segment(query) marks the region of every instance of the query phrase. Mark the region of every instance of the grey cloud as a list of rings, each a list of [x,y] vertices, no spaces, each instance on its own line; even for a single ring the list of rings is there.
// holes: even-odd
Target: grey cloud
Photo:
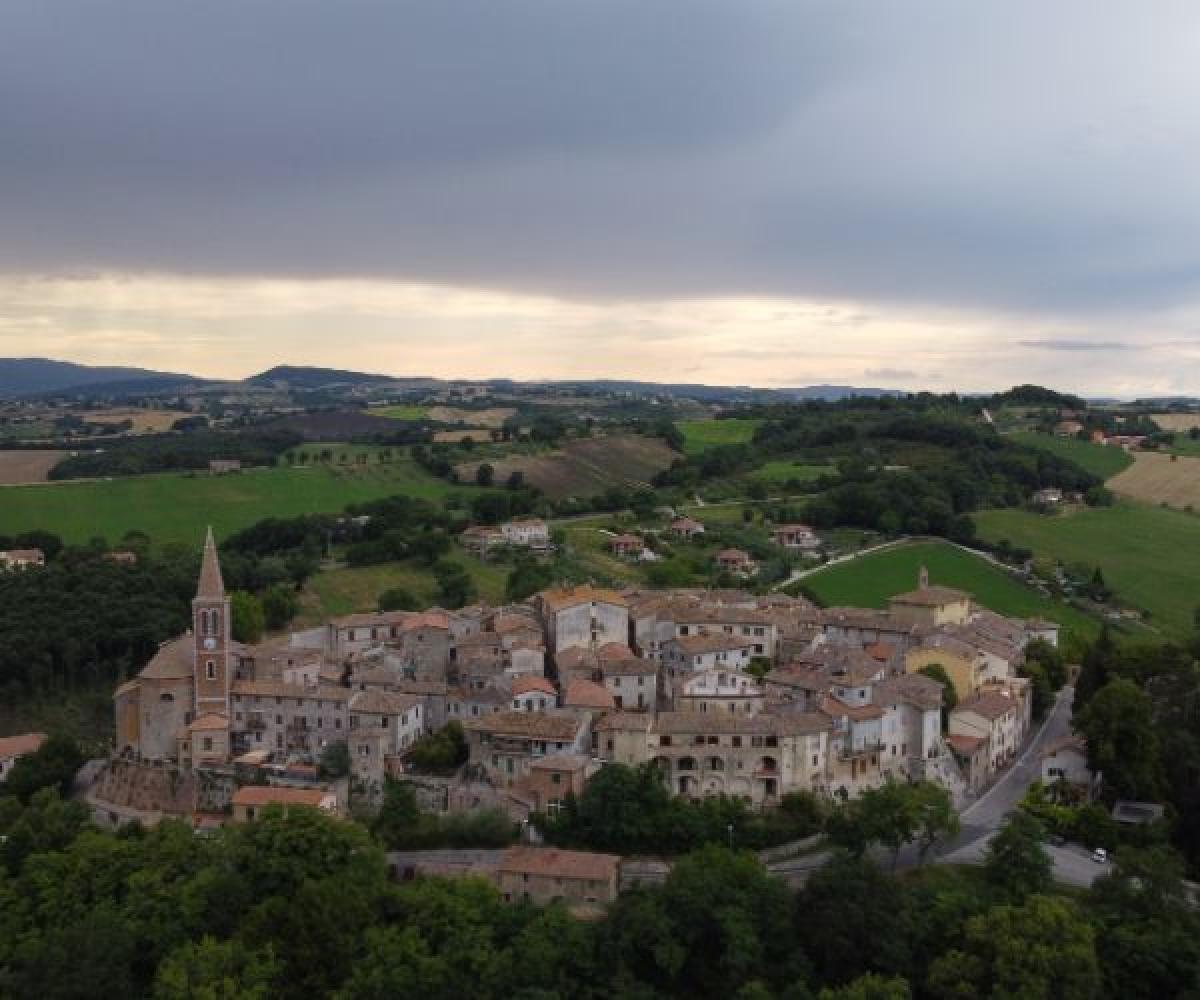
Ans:
[[[1150,313],[1193,302],[1200,289],[1200,179],[1191,166],[1200,154],[1200,80],[1192,70],[1200,7],[1166,4],[1149,18],[1139,3],[917,0],[904,4],[784,0],[739,5],[709,0],[615,0],[597,5],[528,0],[409,3],[374,0],[211,0],[202,4],[164,4],[157,0],[13,0],[0,17],[0,269],[28,271],[88,268],[222,274],[356,275],[450,282],[608,299],[749,294],[845,299],[869,308],[897,302],[1075,318]]]
[[[1054,351],[1075,352],[1095,352],[1124,351],[1137,349],[1138,345],[1123,342],[1056,339],[1037,339],[1021,340],[1017,342],[1020,347]]]

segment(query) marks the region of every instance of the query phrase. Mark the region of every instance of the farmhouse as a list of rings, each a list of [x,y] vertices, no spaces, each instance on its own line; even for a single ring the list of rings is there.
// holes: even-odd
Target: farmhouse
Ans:
[[[0,782],[6,779],[12,768],[19,759],[38,750],[47,737],[44,733],[26,733],[10,737],[0,738]]]
[[[687,517],[680,517],[672,521],[669,528],[671,535],[688,540],[704,533],[705,529],[701,522]]]
[[[757,566],[750,554],[740,549],[732,548],[727,548],[719,551],[714,558],[718,569],[736,576],[751,576],[757,572]]]
[[[13,570],[41,567],[45,565],[45,559],[44,552],[37,548],[5,550],[0,551],[0,569]]]
[[[515,847],[507,850],[496,869],[495,879],[499,890],[506,902],[531,902],[542,906],[558,901],[574,907],[600,905],[612,902],[616,898],[619,886],[619,856],[535,847]]]
[[[630,534],[620,534],[609,539],[608,546],[613,555],[622,558],[638,558],[646,548],[642,539],[638,536]]]
[[[781,525],[773,529],[772,536],[776,544],[786,549],[804,551],[812,551],[821,547],[821,541],[811,527],[801,524],[790,524],[788,525]]]
[[[531,549],[538,552],[547,551],[550,547],[549,529],[545,521],[541,519],[526,519],[510,521],[501,525],[500,530],[504,540],[507,544]]]
[[[1047,746],[1041,755],[1041,781],[1054,796],[1067,801],[1090,801],[1099,786],[1100,775],[1091,771],[1088,765],[1086,741],[1077,736],[1067,736]]]

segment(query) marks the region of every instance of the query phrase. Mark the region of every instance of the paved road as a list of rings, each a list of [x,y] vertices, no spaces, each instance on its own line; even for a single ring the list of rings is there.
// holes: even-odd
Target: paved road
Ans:
[[[846,562],[883,550],[906,544],[910,540],[907,535],[902,537],[839,556],[817,565],[792,571],[786,579],[772,586],[771,590],[776,591],[836,565]]]
[[[1059,691],[1054,705],[1021,755],[1002,777],[977,800],[964,808],[960,815],[964,830],[969,827],[984,832],[997,829],[1007,814],[1013,810],[1024,795],[1030,784],[1040,776],[1040,754],[1050,744],[1070,734],[1071,710],[1074,693],[1073,687],[1065,686]]]
[[[1074,689],[1068,686],[1060,691],[1052,709],[1016,761],[987,792],[960,811],[961,831],[953,840],[939,845],[926,856],[925,863],[946,864],[981,864],[989,842],[1025,794],[1030,784],[1040,776],[1040,756],[1045,747],[1069,733]],[[1068,884],[1085,887],[1109,870],[1108,866],[1095,863],[1086,849],[1076,846],[1048,847],[1048,851],[1054,862],[1055,879]],[[812,870],[821,866],[830,857],[827,851],[769,865],[770,870],[793,885],[802,885]],[[921,862],[916,847],[909,845],[900,851],[895,860],[896,870],[915,866]],[[875,849],[872,853],[882,868],[889,869],[894,865],[890,850]]]

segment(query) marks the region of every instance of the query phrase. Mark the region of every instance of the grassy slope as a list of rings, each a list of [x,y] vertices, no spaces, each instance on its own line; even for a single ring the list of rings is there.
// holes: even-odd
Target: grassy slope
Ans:
[[[942,542],[921,542],[896,547],[833,566],[807,577],[803,582],[829,606],[885,607],[888,597],[916,588],[919,566],[927,566],[932,583],[956,587],[970,592],[980,604],[1000,613],[1024,617],[1040,616],[1055,621],[1085,635],[1093,635],[1098,629],[1098,623],[1090,617],[1040,595],[981,558]]]
[[[975,516],[981,536],[990,540],[1006,539],[1044,556],[1101,567],[1107,582],[1123,600],[1152,612],[1152,622],[1178,638],[1191,631],[1193,610],[1200,601],[1200,518],[1180,512],[1129,501],[1110,508],[1090,508],[1052,518],[1011,509],[982,512]]]
[[[1012,440],[1049,452],[1074,462],[1092,474],[1103,479],[1112,477],[1132,464],[1133,458],[1122,449],[1078,440],[1073,438],[1061,438],[1046,434],[1022,431],[1010,435]]]
[[[429,568],[406,562],[327,570],[317,574],[309,580],[302,597],[302,609],[297,625],[319,625],[334,616],[373,610],[380,594],[393,587],[402,587],[409,590],[425,606],[436,604],[436,582]],[[475,582],[480,598],[494,604],[503,603],[505,583],[510,566],[482,563],[462,553],[453,553],[448,557],[466,568]]]
[[[753,476],[773,484],[782,484],[792,480],[811,481],[831,472],[836,472],[836,468],[828,465],[816,465],[804,464],[785,459],[768,462],[752,471]]]
[[[426,417],[428,413],[428,408],[420,405],[394,405],[374,408],[368,411],[371,415],[404,421],[413,421],[420,420]]]
[[[449,484],[430,475],[405,458],[383,466],[252,469],[226,476],[164,474],[107,480],[26,486],[0,487],[0,535],[40,528],[49,530],[77,543],[99,534],[114,542],[131,529],[144,531],[157,542],[181,541],[194,544],[207,523],[222,537],[268,516],[287,517],[308,513],[340,511],[345,505],[401,493],[437,501],[455,490]]]
[[[749,442],[761,421],[753,419],[706,419],[681,421],[676,425],[684,436],[685,442],[684,449],[686,454],[691,455],[699,454],[711,447]]]

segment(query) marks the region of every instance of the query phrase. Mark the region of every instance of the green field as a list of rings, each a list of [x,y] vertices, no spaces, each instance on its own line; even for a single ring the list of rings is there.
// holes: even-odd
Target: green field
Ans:
[[[59,483],[0,487],[0,534],[14,534],[33,529],[47,529],[74,543],[100,535],[114,543],[130,530],[144,531],[156,542],[197,543],[210,523],[220,538],[268,516],[289,517],[318,512],[338,512],[347,505],[402,493],[435,501],[462,490],[428,474],[405,457],[388,464],[249,469],[235,475],[211,476],[206,473],[152,475],[97,481],[68,481]]]
[[[619,559],[610,554],[609,543],[612,535],[600,529],[609,527],[614,523],[611,515],[594,518],[573,520],[560,525],[574,562],[579,567],[595,573],[597,579],[609,579],[631,583],[644,583],[644,576],[637,564]]]
[[[415,421],[424,419],[428,413],[428,408],[422,405],[406,404],[398,404],[384,407],[373,408],[368,411],[371,415],[404,421]]]
[[[1200,518],[1186,513],[1129,501],[1110,508],[1090,508],[1050,517],[1010,509],[979,512],[974,516],[981,536],[992,541],[1003,539],[1032,550],[1039,556],[1100,567],[1109,586],[1116,591],[1120,599],[1151,613],[1151,622],[1179,639],[1192,631],[1193,611],[1200,602]]]
[[[1008,435],[1012,440],[1068,459],[1099,478],[1107,480],[1132,464],[1133,459],[1124,449],[1091,443],[1072,438],[1062,438],[1042,433],[1021,431]]]
[[[943,542],[918,542],[895,547],[832,566],[804,578],[803,584],[829,606],[885,607],[889,597],[915,589],[921,565],[928,567],[931,583],[955,587],[969,592],[978,603],[1001,614],[1023,617],[1041,617],[1059,622],[1074,634],[1093,636],[1100,627],[1095,619],[1060,603],[1043,597],[982,558]]]
[[[388,589],[402,587],[408,590],[425,606],[435,605],[437,588],[431,569],[410,563],[387,563],[371,566],[328,570],[318,573],[309,580],[301,599],[301,612],[296,625],[309,626],[321,624],[336,616],[375,610],[379,596]],[[500,564],[482,563],[462,553],[456,553],[447,557],[465,566],[474,581],[480,598],[494,604],[503,604],[505,584],[510,567]]]
[[[752,471],[752,476],[772,484],[784,484],[793,480],[808,482],[816,479],[823,475],[836,472],[836,467],[828,465],[810,465],[784,459],[770,461]]]
[[[713,447],[748,443],[752,438],[755,430],[763,421],[755,419],[706,419],[679,421],[676,425],[684,437],[684,451],[688,456],[699,454]]]

